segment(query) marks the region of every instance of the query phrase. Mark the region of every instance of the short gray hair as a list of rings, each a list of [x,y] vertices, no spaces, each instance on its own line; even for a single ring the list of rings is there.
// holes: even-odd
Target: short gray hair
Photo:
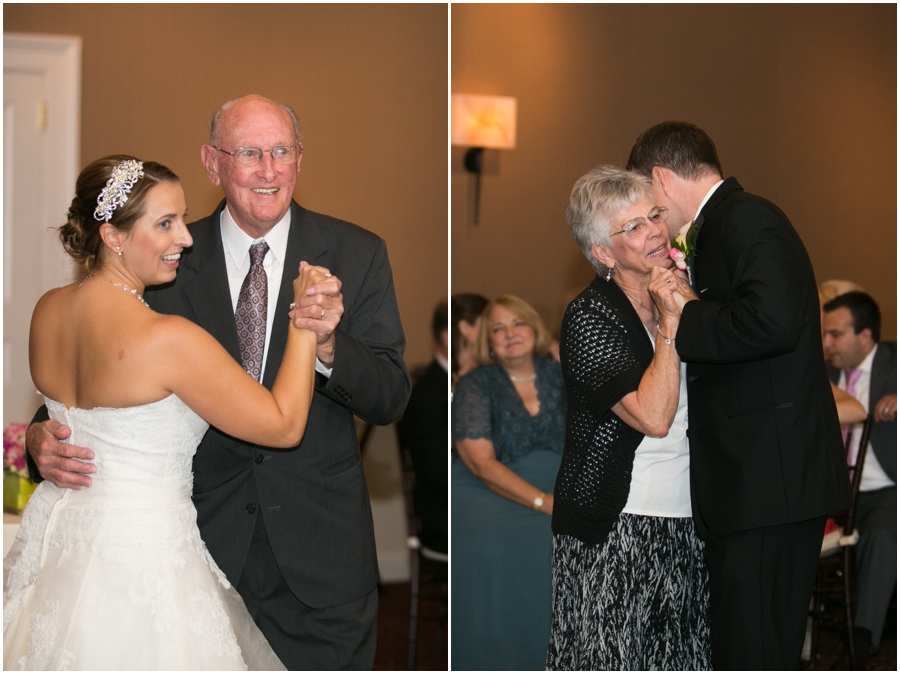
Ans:
[[[220,120],[222,113],[238,101],[248,96],[242,96],[237,98],[229,100],[213,113],[210,119],[209,130],[208,144],[213,145],[216,137]],[[279,102],[266,98],[266,99],[283,109],[290,117],[294,131],[295,141],[298,145],[302,139],[300,124],[297,115],[291,107]]]
[[[614,218],[618,213],[639,203],[648,193],[652,182],[645,176],[610,165],[599,165],[580,178],[575,184],[566,207],[566,219],[574,239],[597,272],[603,274],[608,269],[594,257],[591,250],[594,245],[612,246],[610,230]]]

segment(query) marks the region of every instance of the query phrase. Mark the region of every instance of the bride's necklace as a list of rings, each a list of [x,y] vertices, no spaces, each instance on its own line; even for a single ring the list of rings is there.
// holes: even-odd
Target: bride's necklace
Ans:
[[[149,304],[143,299],[142,295],[138,293],[136,289],[129,288],[127,285],[120,283],[116,283],[108,279],[104,279],[113,286],[121,288],[135,297],[145,306],[149,308]],[[81,287],[88,279],[95,278],[92,274],[88,274],[78,287]]]
[[[517,377],[511,374],[508,374],[509,378],[514,382],[522,383],[533,382],[536,378],[536,372],[531,375],[526,377]]]

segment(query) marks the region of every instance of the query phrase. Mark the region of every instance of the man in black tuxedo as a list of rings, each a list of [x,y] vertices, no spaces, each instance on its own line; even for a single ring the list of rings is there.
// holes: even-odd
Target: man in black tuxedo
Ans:
[[[263,263],[268,279],[267,339],[260,381],[271,388],[282,360],[289,320],[318,333],[316,389],[304,438],[298,447],[285,451],[250,445],[210,427],[194,459],[194,497],[201,534],[214,559],[243,597],[251,614],[288,669],[372,669],[376,642],[378,573],[372,516],[353,419],[355,414],[375,424],[388,424],[400,417],[408,401],[410,382],[402,357],[405,346],[384,240],[355,225],[309,211],[291,201],[302,157],[299,123],[291,109],[259,96],[248,96],[226,103],[213,117],[208,145],[201,148],[201,157],[211,181],[222,188],[226,196],[212,215],[190,226],[194,244],[183,256],[176,281],[144,294],[154,310],[184,316],[208,330],[238,361],[242,362],[235,312],[241,285],[251,266],[249,246],[263,238],[269,246]],[[57,426],[29,428],[28,445],[43,476],[62,486],[89,487],[93,467],[71,462],[71,457],[91,459],[90,450],[61,444],[54,439],[69,434]],[[325,267],[335,276],[291,309],[292,283],[301,261]]]
[[[410,450],[415,477],[414,510],[421,523],[420,539],[424,547],[446,555],[448,548],[448,465],[450,448],[447,435],[448,417],[449,368],[448,359],[448,305],[443,301],[435,310],[432,321],[432,333],[436,347],[435,358],[415,383],[406,411],[398,426],[399,442]]]
[[[836,409],[823,363],[819,310],[813,270],[805,248],[785,215],[774,204],[744,192],[734,177],[724,180],[713,140],[698,127],[684,122],[664,122],[641,134],[631,152],[627,167],[651,178],[653,202],[669,208],[668,221],[673,234],[693,219],[698,229],[692,267],[694,287],[700,299],[686,302],[674,344],[687,364],[692,502],[695,523],[703,540],[710,579],[712,656],[714,669],[796,669],[806,627],[806,616],[827,514],[849,505],[849,487]]]
[[[866,293],[856,291],[837,296],[823,306],[824,347],[829,360],[829,376],[834,383],[858,399],[875,420],[863,469],[857,506],[857,527],[861,538],[855,547],[856,583],[854,622],[857,656],[856,669],[864,669],[867,655],[878,647],[897,574],[897,421],[897,394],[896,342],[880,342],[881,315],[876,302]],[[850,447],[858,447],[858,439],[853,438]]]

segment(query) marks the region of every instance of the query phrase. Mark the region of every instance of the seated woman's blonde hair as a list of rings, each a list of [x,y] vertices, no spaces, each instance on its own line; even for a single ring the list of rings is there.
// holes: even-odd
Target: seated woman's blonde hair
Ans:
[[[854,282],[846,280],[833,279],[819,283],[818,290],[820,303],[820,307],[836,297],[852,291],[859,291],[864,292],[863,288]]]
[[[503,295],[489,302],[481,313],[481,321],[474,351],[477,361],[482,365],[492,365],[496,363],[490,344],[488,318],[493,308],[498,305],[504,307],[523,320],[535,333],[535,343],[533,353],[534,357],[544,357],[548,355],[551,342],[551,337],[542,320],[534,308],[522,299],[512,295]]]

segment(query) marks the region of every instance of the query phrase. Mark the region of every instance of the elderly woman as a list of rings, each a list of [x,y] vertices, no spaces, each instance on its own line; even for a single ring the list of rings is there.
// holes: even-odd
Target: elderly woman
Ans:
[[[671,270],[666,209],[654,205],[648,195],[649,180],[612,166],[598,166],[576,182],[566,209],[567,220],[574,238],[599,274],[569,306],[563,319],[560,354],[569,409],[566,445],[556,485],[553,519],[553,618],[547,669],[584,670],[698,670],[710,668],[707,579],[701,542],[696,536],[691,516],[686,396],[683,368],[673,344],[681,314],[675,293],[694,297],[683,276]]]
[[[550,625],[550,568],[552,492],[565,438],[565,404],[561,370],[556,362],[546,359],[550,338],[535,309],[516,297],[503,296],[488,304],[481,318],[474,355],[482,365],[462,377],[456,385],[452,407],[452,434],[456,451],[451,468],[452,548],[452,662],[454,670],[544,670]]]

